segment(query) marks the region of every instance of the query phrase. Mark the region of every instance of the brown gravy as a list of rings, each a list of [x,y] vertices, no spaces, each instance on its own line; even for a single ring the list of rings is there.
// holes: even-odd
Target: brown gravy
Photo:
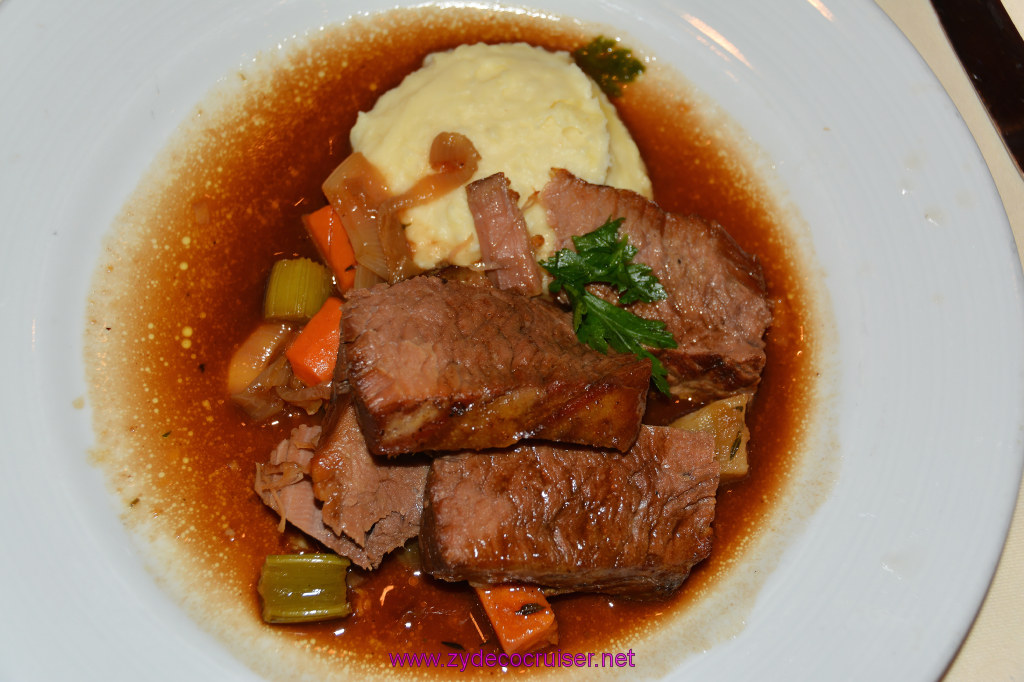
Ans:
[[[126,522],[156,530],[178,551],[209,571],[208,587],[212,601],[238,604],[255,620],[260,619],[255,584],[264,556],[304,547],[298,533],[277,531],[277,519],[251,491],[254,465],[305,416],[288,416],[268,424],[250,424],[225,396],[226,367],[235,347],[258,322],[265,278],[274,259],[294,254],[315,255],[298,217],[325,203],[318,187],[348,151],[348,132],[357,114],[419,65],[426,54],[468,42],[524,41],[554,49],[572,49],[594,36],[575,24],[505,13],[449,9],[393,13],[356,28],[325,29],[291,52],[285,68],[277,68],[268,87],[245,89],[221,111],[197,111],[197,131],[177,150],[155,184],[144,182],[143,197],[132,202],[124,219],[145,229],[118,231],[95,283],[89,314],[90,379],[101,448],[99,458],[126,505]],[[786,251],[785,232],[765,189],[752,179],[740,155],[713,136],[684,89],[665,93],[641,79],[617,104],[649,167],[658,201],[668,210],[699,213],[722,223],[745,249],[757,254],[764,266],[777,317],[768,337],[768,366],[750,417],[752,472],[747,479],[720,492],[714,552],[670,603],[638,603],[598,596],[574,596],[556,599],[561,651],[600,651],[682,608],[736,558],[743,541],[776,506],[780,482],[796,451],[814,369],[811,340],[804,337],[810,313],[798,265]],[[282,636],[326,656],[350,659],[354,651],[386,662],[386,652],[473,650],[497,651],[483,612],[469,589],[432,581],[393,556],[378,572],[354,574],[352,595],[357,615],[324,625],[281,627]],[[129,443],[133,454],[128,461],[102,449],[104,444]]]

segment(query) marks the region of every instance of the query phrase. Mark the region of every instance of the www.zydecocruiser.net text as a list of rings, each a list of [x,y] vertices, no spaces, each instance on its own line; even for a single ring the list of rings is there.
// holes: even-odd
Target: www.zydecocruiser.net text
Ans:
[[[610,653],[578,653],[564,652],[560,650],[510,654],[478,651],[473,653],[457,651],[436,653],[388,653],[392,667],[431,668],[446,668],[464,671],[470,668],[614,668],[635,667],[634,653],[631,649],[626,652]]]

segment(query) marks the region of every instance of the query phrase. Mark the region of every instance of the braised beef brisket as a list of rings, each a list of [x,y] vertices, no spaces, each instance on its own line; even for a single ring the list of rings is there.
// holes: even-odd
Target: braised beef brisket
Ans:
[[[631,355],[600,353],[578,342],[567,313],[538,299],[434,277],[418,277],[389,286],[381,285],[351,293],[344,304],[339,361],[345,364],[359,423],[371,453],[393,455],[411,452],[480,449],[507,446],[530,437],[626,450],[634,442],[646,402],[651,363]]]
[[[310,466],[321,431],[321,427],[308,427],[303,425],[292,430],[288,439],[282,440],[270,454],[266,463],[257,463],[254,484],[255,491],[264,503],[280,516],[280,530],[284,531],[286,523],[290,523],[303,532],[342,556],[357,557],[365,561],[360,549],[347,538],[339,536],[324,524],[322,514],[313,492],[312,484],[309,478]],[[354,559],[358,564],[363,565],[361,561]]]
[[[266,463],[256,463],[256,477],[252,485],[261,501],[281,517],[281,529],[285,530],[285,522],[291,523],[311,537],[340,553],[348,547],[343,543],[337,543],[332,530],[324,525],[324,520],[313,496],[313,488],[308,478],[309,468],[317,442],[321,436],[321,427],[304,425],[297,427],[271,451]]]
[[[625,454],[589,448],[528,442],[502,453],[461,453],[434,459],[428,476],[420,542],[425,569],[437,578],[486,584],[517,581],[540,585],[558,592],[591,591],[643,597],[663,595],[679,587],[694,565],[709,555],[719,469],[713,455],[711,435],[663,427],[643,426],[634,446]]]
[[[423,495],[429,460],[405,458],[401,461],[391,461],[370,455],[356,421],[354,409],[349,405],[335,411],[336,415],[325,423],[324,432],[310,467],[315,498],[322,501],[323,522],[337,534],[351,539],[365,554],[369,563],[376,567],[384,555],[418,535],[422,510]]]
[[[721,225],[695,217],[670,214],[639,194],[606,186],[590,184],[563,170],[555,170],[539,196],[549,221],[559,238],[558,248],[572,248],[571,237],[590,232],[609,219],[625,218],[620,230],[638,250],[635,260],[650,265],[669,296],[661,302],[630,304],[629,309],[643,318],[664,320],[677,341],[678,348],[652,351],[668,369],[670,385],[675,396],[692,401],[695,407],[738,392],[754,392],[765,364],[764,335],[772,317],[761,266],[756,259],[742,250]]]
[[[257,464],[254,487],[263,502],[281,516],[281,528],[287,522],[362,568],[371,569],[378,567],[384,556],[418,534],[428,461],[391,462],[371,456],[362,440],[351,407],[339,405],[326,421],[323,428],[300,426],[276,447],[265,464]]]
[[[542,291],[541,274],[531,245],[526,223],[518,206],[518,194],[512,190],[509,181],[503,173],[497,173],[468,184],[466,189],[468,205],[473,218],[483,261],[487,266],[487,277],[499,288],[530,296],[539,295]]]

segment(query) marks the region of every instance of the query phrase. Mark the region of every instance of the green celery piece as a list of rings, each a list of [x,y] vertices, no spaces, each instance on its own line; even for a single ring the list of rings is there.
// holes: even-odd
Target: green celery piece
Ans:
[[[273,266],[270,274],[264,299],[264,317],[268,319],[307,322],[319,309],[334,290],[333,276],[326,267],[307,258],[279,259]]]
[[[263,603],[262,614],[264,622],[276,624],[311,622],[334,619],[349,615],[352,611],[347,599],[346,573],[351,561],[333,554],[293,554],[289,555],[270,555],[265,560],[257,587]]]

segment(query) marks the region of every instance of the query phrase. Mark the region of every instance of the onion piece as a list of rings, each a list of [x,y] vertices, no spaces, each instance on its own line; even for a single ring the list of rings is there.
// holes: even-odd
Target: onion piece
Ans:
[[[355,152],[340,163],[322,185],[323,192],[337,213],[350,240],[357,261],[383,278],[387,279],[389,274],[379,235],[379,209],[389,198],[388,188],[381,173],[360,152]]]
[[[430,165],[436,172],[422,178],[406,191],[384,203],[380,208],[379,237],[388,268],[388,280],[392,283],[420,274],[424,270],[415,264],[399,215],[410,208],[436,199],[465,185],[476,172],[481,157],[470,140],[460,133],[441,132],[435,137],[432,143],[429,157]]]
[[[253,382],[242,391],[231,395],[232,400],[237,404],[255,421],[260,421],[284,409],[284,400],[277,393],[276,388],[288,386],[295,378],[285,354],[281,353],[267,366]]]
[[[264,322],[259,325],[242,343],[232,356],[228,369],[227,388],[229,394],[236,394],[246,390],[278,355],[283,352],[294,336],[296,327],[284,322]]]
[[[241,408],[249,418],[256,422],[262,421],[284,409],[284,401],[274,393],[255,394],[244,391],[231,395],[233,402]]]
[[[436,172],[420,179],[409,189],[388,202],[388,208],[393,211],[403,211],[414,206],[429,202],[455,190],[469,181],[477,171],[480,155],[470,140],[460,133],[442,132],[435,137],[432,143],[429,157],[430,165]]]
[[[302,409],[309,415],[315,414],[325,402],[331,398],[332,384],[330,380],[314,386],[305,386],[298,378],[293,378],[288,385],[274,387],[274,391],[284,402]]]
[[[361,264],[357,263],[353,285],[353,290],[367,288],[386,281],[380,277],[373,271]]]
[[[391,196],[382,174],[358,151],[348,156],[322,184],[322,190],[340,218],[351,243],[358,263],[392,284],[424,272],[415,263],[401,220],[401,213],[414,206],[429,202],[457,189],[468,182],[476,172],[481,157],[471,141],[461,133],[441,132],[432,141],[429,157],[430,165],[436,172],[422,178],[406,191],[395,197]]]
[[[400,219],[399,212],[391,207],[390,202],[386,202],[379,212],[379,237],[388,271],[387,280],[392,284],[422,273],[423,269],[416,265],[413,257],[411,248],[405,235],[405,229]]]

